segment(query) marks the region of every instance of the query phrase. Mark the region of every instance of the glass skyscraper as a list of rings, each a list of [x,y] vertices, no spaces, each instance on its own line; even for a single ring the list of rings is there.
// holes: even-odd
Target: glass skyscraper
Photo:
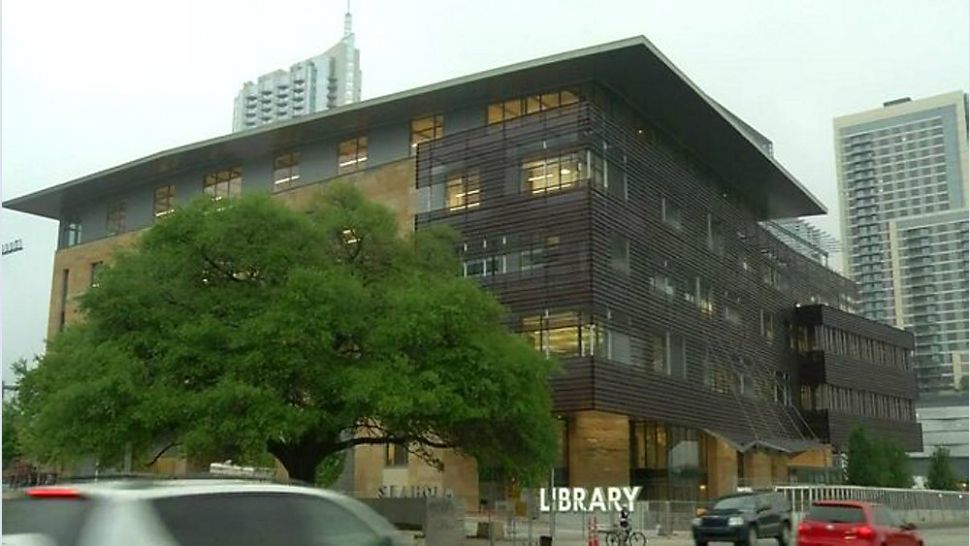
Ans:
[[[968,314],[967,137],[967,95],[959,91],[919,100],[901,99],[885,103],[883,108],[836,118],[834,122],[845,273],[860,285],[861,313],[870,318],[908,329],[915,334],[914,362],[922,392],[958,389],[968,372]]]
[[[254,82],[246,82],[235,99],[233,125],[233,132],[250,129],[278,121],[286,120],[356,102],[361,100],[361,76],[359,52],[355,45],[351,22],[351,13],[345,14],[344,35],[338,43],[322,54],[292,65],[288,71],[278,70],[262,75]]]

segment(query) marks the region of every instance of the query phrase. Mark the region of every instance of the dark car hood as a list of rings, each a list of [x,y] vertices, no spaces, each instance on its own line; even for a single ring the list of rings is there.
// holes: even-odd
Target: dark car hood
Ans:
[[[744,515],[751,512],[746,510],[740,509],[712,509],[703,514],[705,516],[725,516]]]

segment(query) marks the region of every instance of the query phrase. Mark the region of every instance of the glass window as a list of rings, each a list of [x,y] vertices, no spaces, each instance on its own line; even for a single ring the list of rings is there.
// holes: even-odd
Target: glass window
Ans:
[[[564,190],[575,187],[588,178],[587,169],[587,153],[580,151],[568,153],[529,161],[522,164],[522,180],[523,191],[529,192],[534,195]]]
[[[617,198],[626,201],[628,198],[626,176],[626,170],[615,163],[611,161],[606,161],[606,169],[605,184],[607,192]]]
[[[627,238],[620,234],[615,234],[611,237],[610,256],[611,267],[619,271],[626,272],[630,272],[630,244]]]
[[[550,110],[578,102],[579,98],[575,92],[568,90],[563,90],[511,99],[489,105],[487,109],[487,123],[492,124],[510,120],[522,116]]]
[[[532,346],[548,356],[571,357],[590,353],[593,341],[592,328],[582,328],[577,312],[561,312],[553,314],[522,317],[522,331]]]
[[[681,379],[686,379],[687,372],[686,355],[686,345],[683,336],[669,333],[665,334],[667,338],[668,356],[669,363],[667,367],[669,375]]]
[[[682,217],[680,208],[670,201],[667,197],[661,198],[661,214],[662,220],[670,226],[678,230],[682,228]]]
[[[696,301],[698,306],[705,315],[713,316],[714,312],[713,290],[709,282],[699,277],[695,277],[696,295]]]
[[[280,543],[280,538],[285,536],[285,542],[294,546],[306,546],[324,544],[344,544],[352,546],[374,545],[379,541],[378,533],[354,513],[330,500],[311,495],[278,493],[245,493],[184,495],[152,500],[152,505],[161,522],[179,544],[205,544],[211,546],[250,546]]]
[[[159,218],[174,211],[175,186],[170,184],[157,187],[154,194],[154,205],[153,209],[155,218]]]
[[[399,444],[385,444],[385,467],[404,467],[408,466],[408,461],[409,453],[406,446]]]
[[[74,246],[81,243],[82,226],[80,220],[76,217],[71,216],[64,221],[63,227],[64,235],[64,242],[67,247]]]
[[[844,505],[823,505],[813,504],[805,520],[809,521],[835,523],[865,523],[865,516],[862,508],[856,506]]]
[[[293,152],[277,156],[274,161],[274,171],[273,175],[274,185],[274,191],[278,191],[292,187],[296,181],[300,178],[300,152]]]
[[[501,103],[497,104],[493,104],[488,106],[487,113],[487,123],[489,125],[503,121],[503,107]]]
[[[650,359],[651,369],[655,372],[663,374],[670,374],[668,338],[667,334],[648,333],[648,341],[650,345]]]
[[[671,279],[668,275],[660,273],[653,276],[650,280],[651,288],[658,293],[666,297],[671,297],[675,295],[675,286]]]
[[[480,190],[479,179],[477,173],[456,175],[448,179],[446,186],[446,194],[447,204],[449,211],[454,211],[475,208],[480,205]]]
[[[204,193],[216,201],[226,198],[231,198],[238,197],[241,193],[242,173],[240,168],[233,168],[220,171],[205,176],[203,185]]]
[[[723,228],[720,221],[714,219],[711,214],[707,214],[707,245],[708,249],[718,254],[723,254],[724,237],[723,236]]]
[[[440,113],[427,117],[416,119],[411,122],[410,147],[411,155],[417,154],[417,148],[420,143],[432,141],[440,138],[443,134],[443,117]]]
[[[12,535],[35,535],[35,540],[26,537],[21,544],[40,544],[69,545],[76,544],[89,518],[91,509],[95,507],[96,501],[82,498],[67,498],[51,500],[28,498],[4,498],[3,503],[3,523],[4,543]],[[10,538],[11,542],[16,541],[16,536]]]
[[[367,158],[367,148],[368,144],[366,136],[361,136],[356,138],[344,141],[339,144],[338,151],[338,174],[343,174],[355,172],[366,168]]]
[[[761,332],[763,336],[769,340],[774,340],[774,326],[773,315],[769,312],[761,309]]]
[[[126,227],[126,201],[120,200],[108,204],[106,218],[106,231],[107,235],[115,235],[124,231]]]
[[[722,306],[723,318],[729,323],[736,326],[740,326],[742,323],[742,317],[738,308],[733,304],[725,302]]]

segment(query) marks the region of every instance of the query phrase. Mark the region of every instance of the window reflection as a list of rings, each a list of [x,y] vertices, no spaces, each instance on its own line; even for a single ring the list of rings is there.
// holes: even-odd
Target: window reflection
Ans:
[[[234,168],[220,171],[205,176],[203,185],[204,193],[216,201],[229,197],[238,197],[241,193],[241,187],[242,179],[241,168]]]
[[[153,207],[154,213],[154,217],[157,218],[164,216],[174,211],[175,186],[170,184],[159,187],[155,190],[154,197],[154,203]]]
[[[106,217],[106,229],[107,235],[115,235],[124,231],[126,227],[126,202],[122,200],[113,202],[108,205]]]
[[[672,498],[691,499],[703,498],[706,487],[706,470],[708,455],[708,437],[697,429],[675,426],[653,421],[630,421],[630,432],[631,485],[643,486],[642,499],[668,499]]]
[[[478,207],[480,204],[480,187],[478,175],[474,173],[454,176],[448,179],[446,186],[447,204],[449,211],[461,210]]]
[[[367,158],[367,150],[368,142],[366,136],[361,136],[356,138],[344,141],[339,144],[338,151],[338,174],[343,174],[355,172],[366,168]]]
[[[576,151],[543,158],[526,162],[522,164],[523,191],[527,191],[534,195],[564,190],[577,186],[582,182],[588,179],[587,153],[583,151]]]
[[[440,113],[430,116],[413,120],[411,124],[410,151],[413,156],[416,153],[418,145],[423,142],[433,141],[441,137],[443,133],[443,117]]]
[[[274,173],[273,177],[274,183],[274,190],[278,191],[284,189],[291,187],[300,177],[300,156],[299,152],[281,154],[274,159]]]
[[[522,116],[550,110],[579,102],[578,94],[570,90],[560,90],[532,96],[520,97],[489,105],[487,109],[487,123],[492,124],[510,120]]]
[[[593,329],[582,325],[577,312],[560,312],[552,314],[522,317],[522,330],[528,342],[536,349],[549,356],[564,358],[590,354],[593,344]]]

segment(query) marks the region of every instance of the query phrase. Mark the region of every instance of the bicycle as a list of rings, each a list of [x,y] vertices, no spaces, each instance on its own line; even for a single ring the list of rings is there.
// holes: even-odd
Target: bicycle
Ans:
[[[605,542],[607,546],[647,546],[647,541],[646,537],[642,532],[632,530],[628,528],[615,528],[607,531]]]

